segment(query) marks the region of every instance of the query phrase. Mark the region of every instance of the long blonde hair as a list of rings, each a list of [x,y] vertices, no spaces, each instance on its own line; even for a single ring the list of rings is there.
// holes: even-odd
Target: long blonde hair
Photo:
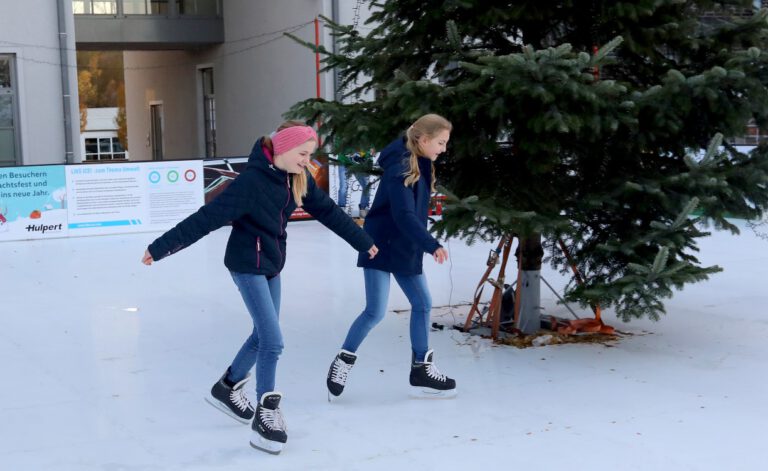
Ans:
[[[424,154],[419,144],[420,138],[424,136],[431,139],[444,130],[452,131],[452,125],[448,120],[441,116],[436,114],[426,114],[417,119],[406,131],[406,146],[410,153],[409,162],[409,168],[404,174],[405,178],[404,182],[405,186],[412,186],[416,184],[420,178],[420,172],[418,162],[418,156]],[[431,179],[430,188],[432,193],[436,192],[435,183],[436,180],[434,163],[431,163]]]
[[[308,183],[306,171],[305,171],[291,175],[291,181],[292,191],[295,202],[299,208],[303,203],[303,197],[306,196],[308,189]],[[277,129],[277,131],[296,126],[306,126],[306,124],[300,121],[290,120],[281,124]],[[274,149],[272,141],[268,135],[263,138],[263,145],[268,148],[274,154]]]

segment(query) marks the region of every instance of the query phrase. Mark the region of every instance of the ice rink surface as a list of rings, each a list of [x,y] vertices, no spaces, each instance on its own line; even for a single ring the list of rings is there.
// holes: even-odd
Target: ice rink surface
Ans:
[[[598,344],[559,345],[525,349],[499,346],[448,328],[465,319],[467,307],[436,309],[432,320],[447,327],[430,335],[439,369],[457,380],[459,396],[452,400],[419,400],[408,397],[409,349],[408,314],[390,312],[361,347],[345,393],[331,404],[326,399],[325,376],[350,324],[364,306],[363,278],[352,249],[315,221],[289,225],[288,262],[282,276],[282,327],[286,346],[278,366],[277,387],[284,395],[282,406],[288,426],[288,442],[281,455],[272,456],[248,447],[250,430],[204,403],[203,397],[226,368],[251,328],[250,318],[222,261],[229,228],[217,231],[191,247],[149,267],[139,264],[143,250],[159,233],[1,243],[0,286],[0,470],[419,470],[518,469],[546,470],[765,470],[765,429],[768,422],[768,292],[768,243],[742,224],[742,236],[719,232],[701,242],[703,264],[718,264],[726,270],[708,281],[687,287],[666,303],[668,314],[658,323],[646,320],[623,324],[608,311],[606,321],[629,334],[611,347]],[[438,265],[428,256],[424,264],[435,306],[468,302],[484,269],[489,244],[466,245],[455,240],[448,243],[452,264]],[[548,290],[541,289],[545,311],[568,317]],[[393,281],[389,309],[404,309],[408,303]],[[560,276],[547,267],[542,274],[556,287],[564,284]]]

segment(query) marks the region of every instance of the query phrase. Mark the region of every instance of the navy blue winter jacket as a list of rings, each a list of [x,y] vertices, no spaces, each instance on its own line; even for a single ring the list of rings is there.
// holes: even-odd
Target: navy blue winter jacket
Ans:
[[[224,262],[228,269],[235,272],[260,274],[270,276],[280,273],[286,261],[286,228],[289,217],[296,207],[292,192],[289,174],[272,165],[262,148],[262,138],[254,146],[245,169],[221,194],[151,243],[148,249],[154,261],[159,260],[189,246],[210,232],[232,221],[232,229],[227,245]],[[367,253],[373,244],[372,239],[353,222],[316,184],[308,172],[308,191],[303,200],[303,208],[314,217],[341,237],[358,251]]]
[[[406,275],[421,274],[424,253],[432,254],[441,246],[427,230],[427,218],[430,199],[431,175],[431,162],[428,158],[418,157],[420,178],[414,186],[404,186],[405,174],[408,170],[410,153],[406,147],[404,138],[398,138],[382,150],[378,160],[379,165],[384,169],[372,206],[365,220],[364,229],[373,239],[380,252],[372,260],[360,253],[357,266]]]

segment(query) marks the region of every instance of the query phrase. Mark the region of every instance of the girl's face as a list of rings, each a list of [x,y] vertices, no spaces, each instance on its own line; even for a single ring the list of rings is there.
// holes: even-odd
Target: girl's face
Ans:
[[[302,173],[309,166],[310,158],[317,145],[316,141],[312,140],[308,140],[308,141],[281,154],[276,155],[274,158],[275,165],[282,170],[292,174]]]
[[[427,136],[422,136],[419,140],[419,145],[424,157],[428,158],[432,161],[435,162],[440,154],[446,151],[447,143],[450,137],[450,130],[444,129],[431,138]]]

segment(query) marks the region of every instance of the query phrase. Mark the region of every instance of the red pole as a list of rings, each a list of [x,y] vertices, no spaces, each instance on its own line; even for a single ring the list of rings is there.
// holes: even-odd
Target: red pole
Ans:
[[[320,54],[318,50],[315,55],[316,75],[316,94],[317,98],[321,98],[321,91],[320,68]],[[320,27],[318,18],[317,17],[314,19],[315,31],[315,45],[319,50],[320,44]]]
[[[599,68],[600,67],[596,66],[593,69],[593,75],[596,81],[600,79],[600,73]],[[594,56],[595,55],[596,55],[599,49],[598,46],[594,45],[592,51]]]
[[[315,55],[316,77],[316,96],[319,100],[321,97],[321,88],[320,65],[320,54],[317,50]],[[315,45],[318,50],[320,46],[320,25],[318,17],[314,18],[315,36]],[[321,123],[320,119],[318,119],[317,126],[318,130],[320,129]],[[322,146],[322,142],[321,138],[319,143],[318,141],[318,148]]]

